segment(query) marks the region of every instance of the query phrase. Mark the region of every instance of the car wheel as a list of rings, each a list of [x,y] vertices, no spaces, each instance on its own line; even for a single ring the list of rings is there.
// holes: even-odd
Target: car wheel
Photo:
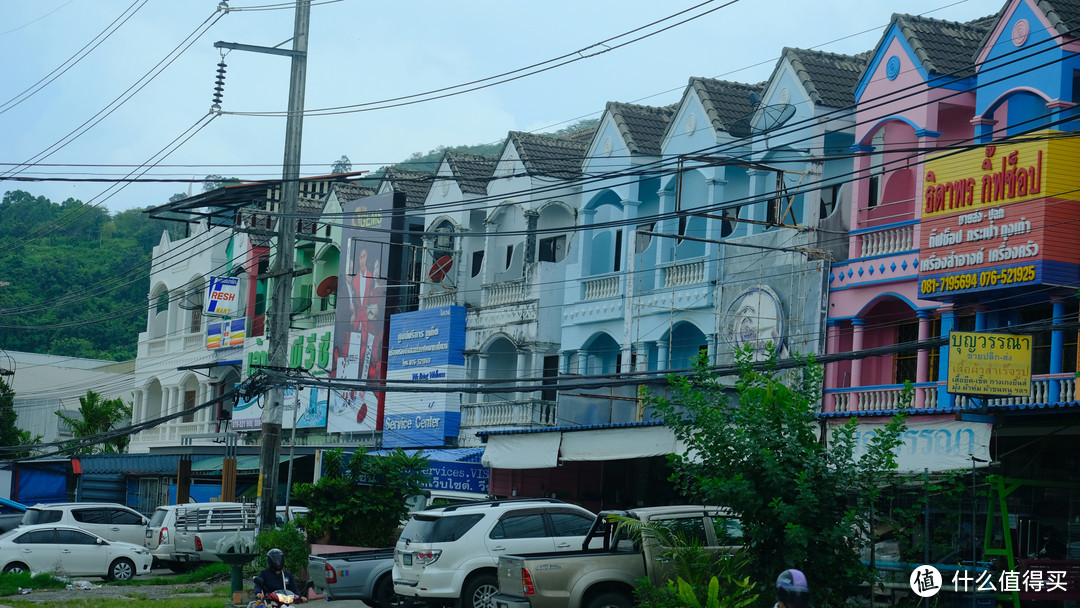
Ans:
[[[389,573],[380,578],[375,585],[373,593],[373,601],[378,608],[408,608],[414,603],[412,600],[399,595],[394,592],[392,577]]]
[[[462,595],[461,608],[495,608],[492,598],[498,593],[498,580],[493,574],[480,574],[470,580],[466,586]]]
[[[129,581],[134,577],[136,572],[134,563],[130,560],[125,558],[120,558],[111,563],[107,579],[117,581]]]
[[[630,598],[623,594],[614,592],[605,592],[594,597],[587,603],[586,608],[633,608],[633,602]]]
[[[28,571],[28,567],[24,564],[18,562],[14,562],[5,566],[3,570],[4,573],[20,573]]]

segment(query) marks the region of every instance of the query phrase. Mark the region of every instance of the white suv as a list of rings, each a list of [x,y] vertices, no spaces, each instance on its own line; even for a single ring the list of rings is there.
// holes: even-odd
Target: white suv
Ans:
[[[394,588],[396,594],[430,604],[450,604],[460,600],[460,608],[494,608],[490,598],[498,593],[497,564],[500,555],[542,552],[579,550],[596,516],[584,508],[552,499],[512,499],[469,503],[414,512],[403,530],[395,547],[393,574]]]
[[[143,545],[148,519],[133,509],[117,503],[54,503],[52,504],[39,504],[28,508],[22,519],[22,525],[46,524],[50,523],[63,524],[79,528],[97,535],[111,541],[120,541],[139,545]]]

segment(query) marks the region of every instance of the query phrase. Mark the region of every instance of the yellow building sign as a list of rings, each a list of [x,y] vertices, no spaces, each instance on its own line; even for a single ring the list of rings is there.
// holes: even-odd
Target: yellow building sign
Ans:
[[[1045,131],[1021,138],[999,142],[959,153],[948,153],[926,161],[921,205],[923,218],[959,214],[973,214],[984,208],[1044,198],[1058,198],[1075,199],[1080,188],[1080,172],[1075,171],[1080,155],[1080,141],[1073,138],[1061,138],[1058,131]]]
[[[1030,395],[1031,385],[1031,356],[1032,338],[1027,335],[999,334],[953,331],[949,337],[948,382],[947,387],[948,393],[997,397],[1026,397]]]

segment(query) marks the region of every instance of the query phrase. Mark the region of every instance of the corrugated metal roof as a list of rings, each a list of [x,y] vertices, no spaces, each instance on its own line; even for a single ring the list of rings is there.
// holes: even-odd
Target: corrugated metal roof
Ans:
[[[663,422],[659,421],[644,421],[642,422],[616,423],[554,427],[548,427],[524,429],[497,430],[491,431],[478,431],[477,436],[484,437],[494,435],[529,434],[534,433],[559,432],[566,432],[608,429],[635,428],[657,426],[663,426]]]
[[[117,473],[137,475],[146,474],[167,474],[176,475],[178,468],[179,455],[124,454],[114,454],[112,455],[88,455],[78,456],[83,472],[89,474],[106,473],[113,474]]]
[[[417,452],[421,452],[423,456],[432,461],[443,462],[479,462],[484,452],[484,448],[454,448],[413,450],[405,449],[405,453],[414,454]],[[385,455],[392,451],[388,449],[368,451],[368,454],[380,456]]]

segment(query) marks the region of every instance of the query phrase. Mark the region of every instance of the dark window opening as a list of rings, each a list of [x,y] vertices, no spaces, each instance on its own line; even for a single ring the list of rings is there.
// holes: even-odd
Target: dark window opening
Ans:
[[[476,278],[480,273],[482,268],[482,264],[484,256],[484,250],[473,252],[471,267],[471,277]]]
[[[553,386],[557,384],[559,368],[559,355],[543,357],[542,386]],[[557,390],[553,388],[541,390],[541,399],[548,401],[557,401]]]
[[[834,211],[839,200],[841,185],[837,184],[836,185],[823,187],[820,191],[820,199],[819,218],[824,219],[831,215]]]
[[[542,262],[560,262],[565,258],[566,248],[566,235],[559,235],[559,236],[542,239],[539,242],[539,251],[538,259]]]
[[[613,271],[618,273],[621,269],[622,245],[622,237],[623,233],[621,229],[615,232],[614,260]]]
[[[878,203],[880,180],[880,175],[877,174],[870,176],[869,181],[867,207],[871,209],[876,207]]]
[[[513,249],[514,249],[512,245],[508,245],[506,248],[505,263],[505,269],[509,269],[511,265],[513,253]]]

